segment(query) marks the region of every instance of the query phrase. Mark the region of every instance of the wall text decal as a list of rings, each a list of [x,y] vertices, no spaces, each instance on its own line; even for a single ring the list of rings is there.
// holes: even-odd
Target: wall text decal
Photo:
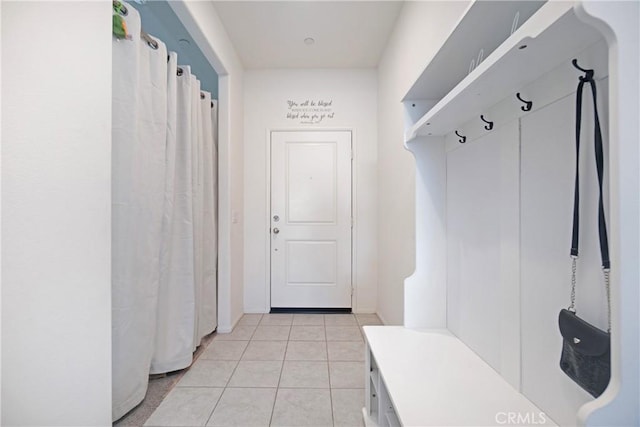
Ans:
[[[287,119],[296,121],[301,124],[317,124],[327,120],[333,119],[335,116],[333,109],[333,100],[326,100],[320,99],[316,100],[308,99],[295,101],[291,100],[287,100],[287,107],[288,109],[286,117]]]

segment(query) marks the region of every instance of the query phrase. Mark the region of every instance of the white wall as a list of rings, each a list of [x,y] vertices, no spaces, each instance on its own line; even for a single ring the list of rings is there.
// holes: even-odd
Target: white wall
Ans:
[[[243,238],[244,231],[243,224],[243,169],[243,66],[226,32],[212,3],[200,1],[169,2],[174,11],[219,75],[219,132],[218,147],[219,169],[219,237],[218,284],[218,332],[230,332],[243,313],[243,267],[244,263]]]
[[[424,167],[416,169],[415,210],[416,214],[415,231],[415,256],[416,264],[414,273],[405,280],[404,295],[404,326],[411,328],[446,328],[447,303],[446,270],[447,264],[446,249],[446,214],[445,210],[446,192],[446,165],[445,138],[441,136],[418,137],[406,145],[415,157],[415,164],[420,164]],[[419,238],[419,236],[428,236],[428,238]],[[429,306],[424,305],[428,300]]]
[[[415,202],[416,186],[415,161],[403,145],[404,125],[404,111],[401,101],[410,87],[442,44],[467,6],[467,1],[446,2],[442,1],[425,2],[410,1],[405,3],[379,65],[378,72],[378,234],[378,314],[386,324],[402,324],[404,312],[404,280],[413,273],[415,265],[415,243],[416,221],[416,206]]]
[[[493,130],[474,140],[469,139],[446,153],[446,283],[447,289],[446,308],[447,328],[457,336],[515,387],[519,389],[520,373],[520,321],[518,283],[519,277],[519,247],[520,157],[519,124],[516,119],[505,123],[498,123]],[[516,334],[505,333],[506,328],[515,328]]]
[[[375,312],[377,276],[376,199],[377,188],[376,173],[377,150],[376,125],[377,118],[376,79],[376,70],[268,70],[264,71],[246,71],[245,76],[245,158],[245,283],[244,306],[246,312],[267,312],[270,308],[269,296],[268,201],[269,130],[341,129],[353,130],[355,207],[354,246],[356,257],[354,267],[354,312]],[[288,106],[287,100],[301,101],[306,100],[332,100],[333,119],[326,118],[316,125],[300,124],[299,120],[287,119]]]
[[[111,2],[2,2],[2,266],[2,425],[72,426],[111,425],[111,416],[110,184],[111,180],[111,30],[110,26]],[[67,31],[61,31],[61,22],[70,25]]]

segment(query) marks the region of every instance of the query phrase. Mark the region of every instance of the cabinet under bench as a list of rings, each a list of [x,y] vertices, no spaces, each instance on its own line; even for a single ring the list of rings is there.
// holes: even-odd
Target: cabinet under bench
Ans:
[[[365,406],[363,412],[365,426],[474,426],[519,425],[555,426],[555,422],[511,385],[497,372],[461,341],[447,330],[419,330],[396,326],[365,326],[366,350]]]

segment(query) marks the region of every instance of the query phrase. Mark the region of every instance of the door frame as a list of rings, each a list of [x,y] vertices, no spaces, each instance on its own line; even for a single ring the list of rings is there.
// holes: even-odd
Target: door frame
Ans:
[[[315,127],[301,128],[268,128],[266,131],[266,148],[267,152],[265,169],[266,173],[265,180],[266,184],[265,211],[267,214],[264,219],[265,241],[265,261],[266,265],[265,274],[265,312],[269,313],[271,309],[271,235],[270,231],[271,225],[271,163],[272,133],[277,132],[349,132],[351,136],[351,216],[352,222],[351,235],[351,309],[355,314],[358,300],[356,277],[356,266],[357,259],[356,255],[357,223],[356,219],[357,215],[356,192],[357,191],[356,174],[357,157],[355,139],[356,141],[356,134],[355,129],[343,127],[329,128],[319,128]]]

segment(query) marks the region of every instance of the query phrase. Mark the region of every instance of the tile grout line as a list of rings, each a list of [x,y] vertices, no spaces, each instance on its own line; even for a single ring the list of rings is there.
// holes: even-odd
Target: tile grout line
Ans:
[[[284,368],[284,364],[286,356],[286,351],[288,350],[288,346],[290,341],[290,337],[293,324],[293,315],[292,317],[292,321],[289,327],[289,332],[287,338],[287,344],[285,350],[285,354],[282,361],[280,373],[278,380],[278,384],[276,386],[276,392],[273,403],[269,422],[269,426],[271,426],[273,422],[273,417],[275,410],[275,406],[278,396],[280,388],[280,384]]]
[[[332,426],[335,426],[334,412],[333,397],[331,380],[330,365],[328,350],[329,343],[326,330],[326,317],[324,317],[325,323],[324,329],[325,333],[326,352],[327,360],[327,371],[329,383],[329,394],[330,402],[331,422]]]
[[[140,421],[143,425],[147,422],[173,390],[178,387],[178,384],[196,362],[204,353],[211,344],[217,335],[217,327],[216,329],[203,337],[201,340],[201,345],[203,341],[209,341],[200,350],[196,349],[192,354],[192,362],[188,367],[175,371],[170,376],[169,373],[165,373],[165,378],[171,376],[175,376],[165,391],[160,401],[157,405],[153,405],[149,414]],[[135,407],[121,418],[112,423],[112,426],[121,425],[122,427],[126,427],[126,424],[120,424],[122,423],[126,423],[126,419],[133,415],[136,411],[141,410],[144,406],[147,396],[145,393],[145,398]],[[151,380],[150,378],[147,387],[147,394],[151,385]],[[211,336],[211,340],[206,339]]]
[[[325,348],[325,353],[329,378],[330,406],[332,420],[332,424],[336,426],[333,390],[363,390],[363,387],[343,387],[333,388],[331,384],[331,378],[330,367],[332,362],[350,363],[363,363],[363,360],[345,358],[341,358],[336,360],[330,360],[329,351],[329,344],[326,319],[328,315],[323,315],[322,320]],[[225,384],[222,388],[222,391],[209,415],[205,424],[211,422],[213,415],[226,391],[230,389],[229,384],[236,372],[242,359],[247,353],[250,344],[255,341],[256,343],[264,340],[254,340],[258,329],[264,319],[264,315],[260,315],[257,323],[253,325],[254,327],[247,341],[247,344],[242,351],[238,359],[232,361],[236,362],[234,368]],[[269,425],[273,423],[276,401],[280,390],[289,389],[297,389],[300,387],[281,387],[285,364],[290,344],[305,341],[296,341],[291,339],[292,337],[295,315],[293,315],[291,320],[288,324],[289,328],[287,337],[285,343],[284,354],[281,360],[281,369],[275,391],[275,395],[271,410]],[[359,340],[339,340],[334,342],[339,344],[358,343],[362,345],[364,336],[362,327],[369,323],[366,319],[361,322],[354,314],[355,322],[359,330]],[[216,345],[215,341],[246,341],[244,340],[219,340],[213,339],[205,346]],[[306,360],[310,362],[319,361],[316,359],[309,359],[302,357],[301,362]],[[191,386],[195,388],[212,388],[209,386]],[[339,325],[332,324],[331,327],[340,326],[352,326],[351,324]],[[195,359],[199,359],[203,356],[204,350]],[[320,390],[324,387],[308,387]],[[268,389],[273,387],[256,387]],[[272,339],[266,341],[282,341]],[[252,387],[237,387],[240,388],[254,388]],[[276,325],[263,325],[266,326],[278,326]],[[175,386],[179,380],[177,380]]]
[[[227,381],[226,381],[221,394],[220,395],[209,415],[206,422],[205,421],[205,426],[208,424],[212,417],[214,412],[227,389],[228,384],[235,373],[242,357],[246,351],[256,330],[257,330],[257,324],[256,327],[252,333],[245,347],[232,372]],[[213,339],[212,341],[209,345],[213,344]]]

